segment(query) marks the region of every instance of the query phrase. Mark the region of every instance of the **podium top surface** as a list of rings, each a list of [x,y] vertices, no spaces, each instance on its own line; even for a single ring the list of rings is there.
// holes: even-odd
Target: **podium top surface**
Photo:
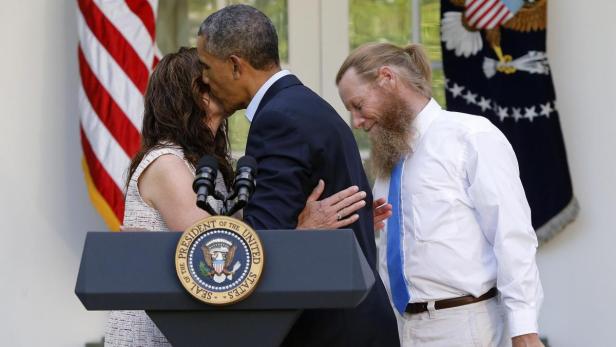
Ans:
[[[224,307],[207,305],[193,298],[181,285],[176,273],[174,259],[177,243],[182,233],[177,232],[89,232],[86,238],[75,291],[87,310],[249,310],[284,309],[351,308],[357,306],[366,296],[374,284],[374,275],[350,229],[321,231],[271,230],[258,231],[265,253],[265,262],[262,277],[254,292],[246,300]]]

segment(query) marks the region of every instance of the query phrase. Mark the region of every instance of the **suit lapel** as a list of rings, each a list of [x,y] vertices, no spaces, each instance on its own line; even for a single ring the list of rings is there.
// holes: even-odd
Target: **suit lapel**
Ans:
[[[268,102],[272,99],[282,90],[289,87],[296,85],[302,85],[301,81],[294,75],[286,75],[277,81],[267,90],[262,99],[258,107],[253,120],[256,119],[259,113]]]

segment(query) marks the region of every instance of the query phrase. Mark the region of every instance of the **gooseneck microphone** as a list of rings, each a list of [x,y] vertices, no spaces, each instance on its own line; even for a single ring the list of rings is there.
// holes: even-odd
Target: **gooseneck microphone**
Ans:
[[[227,201],[226,215],[231,215],[245,206],[254,190],[256,183],[255,179],[257,172],[257,162],[252,156],[243,156],[238,161],[236,167],[236,176],[233,185],[233,192]]]
[[[253,157],[245,156],[238,160],[236,168],[236,175],[233,184],[231,193],[227,196],[215,190],[216,179],[218,172],[218,162],[213,156],[205,155],[198,162],[193,183],[193,190],[197,195],[197,199],[196,203],[198,207],[206,211],[211,215],[225,215],[230,216],[245,206],[254,190],[256,183],[255,179],[257,172],[257,162]],[[223,204],[219,207],[220,211],[212,206],[208,200],[209,195]]]
[[[238,160],[235,180],[233,184],[233,188],[237,195],[238,201],[247,202],[254,191],[255,187],[255,179],[257,172],[257,164],[256,160],[252,157],[248,156],[244,156]]]
[[[198,207],[206,211],[212,215],[217,215],[218,213],[208,203],[206,198],[210,195],[215,195],[215,182],[218,171],[218,163],[216,159],[209,155],[204,155],[199,161],[196,168],[195,178],[193,182],[193,190],[197,195],[197,199],[196,203]]]

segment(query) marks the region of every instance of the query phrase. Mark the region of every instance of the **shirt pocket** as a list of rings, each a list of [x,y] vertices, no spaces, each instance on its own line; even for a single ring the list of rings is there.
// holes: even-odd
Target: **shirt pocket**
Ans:
[[[425,192],[411,194],[411,204],[413,228],[415,239],[421,241],[432,242],[450,239],[458,236],[458,227],[456,219],[456,206],[459,204],[452,193],[441,191]]]

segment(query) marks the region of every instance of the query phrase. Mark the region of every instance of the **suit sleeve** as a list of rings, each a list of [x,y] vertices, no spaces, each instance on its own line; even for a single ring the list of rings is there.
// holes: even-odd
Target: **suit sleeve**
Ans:
[[[310,146],[302,135],[297,121],[290,115],[279,112],[261,112],[251,127],[247,147],[247,154],[253,156],[258,162],[258,171],[256,179],[256,188],[250,201],[244,209],[244,220],[255,229],[292,229],[296,227],[298,215],[304,207],[308,194],[311,169]]]

